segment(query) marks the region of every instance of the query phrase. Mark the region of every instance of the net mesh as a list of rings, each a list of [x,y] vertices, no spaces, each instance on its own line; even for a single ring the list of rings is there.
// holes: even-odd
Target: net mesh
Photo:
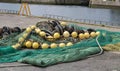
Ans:
[[[17,61],[19,62],[28,63],[33,65],[42,66],[47,66],[55,64],[64,62],[68,62],[83,59],[88,57],[88,56],[96,54],[100,52],[100,49],[97,42],[96,43],[96,38],[91,38],[82,40],[69,38],[64,39],[66,40],[60,39],[53,42],[55,43],[59,43],[63,42],[66,43],[71,41],[71,42],[75,41],[73,46],[67,46],[62,48],[58,47],[53,49],[52,48],[46,49],[22,49],[20,50],[12,48],[12,45],[18,42],[18,39],[26,32],[24,32],[20,34],[15,33],[8,36],[10,37],[6,37],[0,40],[0,63],[13,62]],[[104,30],[97,29],[99,30],[96,30],[101,32],[101,33],[98,38],[99,43],[103,48],[103,49],[107,50],[111,50],[120,51],[120,32],[112,32]],[[26,39],[31,39],[38,42],[43,43],[47,43],[49,44],[54,43],[49,41],[41,37],[37,34],[30,33],[32,34]],[[78,25],[73,24],[69,24],[69,26],[73,26],[74,28],[82,30],[86,30],[87,28],[76,26]]]

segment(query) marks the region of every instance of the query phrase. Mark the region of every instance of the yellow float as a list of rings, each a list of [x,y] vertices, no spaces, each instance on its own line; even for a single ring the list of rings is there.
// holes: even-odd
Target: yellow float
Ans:
[[[31,29],[35,29],[36,27],[37,26],[33,25],[32,24]]]
[[[54,33],[53,37],[56,39],[60,38],[60,34],[56,32],[57,33]]]
[[[54,41],[54,40],[53,36],[48,36],[47,39],[49,41]]]
[[[27,41],[25,44],[25,45],[27,48],[31,48],[32,44],[32,42],[31,41]]]
[[[42,31],[38,28],[36,28],[35,31],[36,33],[40,33]]]
[[[13,47],[13,48],[17,49],[20,45],[21,44],[17,43],[11,47]]]
[[[90,36],[88,32],[84,33],[85,38],[89,38]]]
[[[46,35],[47,34],[43,31],[42,31],[38,34],[42,37],[45,37]]]
[[[66,30],[63,34],[64,37],[66,38],[70,36],[70,33],[67,31]]]
[[[26,27],[26,32],[29,33],[33,30],[29,27],[27,29]]]
[[[81,40],[85,38],[84,34],[82,33],[79,34],[79,39],[81,39]]]
[[[72,46],[74,44],[72,42],[68,42],[66,46]]]
[[[23,42],[24,40],[23,36],[22,38],[21,36],[18,41],[19,42]]]
[[[38,42],[34,42],[32,45],[32,48],[37,49],[39,48],[39,43]]]
[[[23,38],[25,38],[29,35],[26,33],[25,33],[23,34]]]
[[[74,39],[75,38],[78,36],[78,33],[76,32],[72,32],[71,35]]]
[[[91,32],[90,35],[92,37],[96,37],[96,33],[95,32]]]
[[[101,34],[100,33],[98,30],[96,33],[97,36]]]
[[[56,43],[52,43],[50,46],[50,48],[56,48],[57,46],[57,44]]]
[[[46,49],[50,46],[46,43],[43,43],[41,46],[42,49]]]
[[[66,26],[68,24],[66,22],[62,22],[60,23],[62,26]]]
[[[61,43],[60,42],[59,47],[65,47],[65,43]]]

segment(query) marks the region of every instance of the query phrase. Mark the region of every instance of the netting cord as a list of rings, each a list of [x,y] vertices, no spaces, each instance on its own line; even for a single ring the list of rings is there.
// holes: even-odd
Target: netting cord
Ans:
[[[102,48],[98,40],[99,35],[98,37],[97,35],[96,40],[96,41],[100,49],[100,52],[97,54],[88,56],[88,57],[92,57],[97,56],[102,54],[104,50]]]

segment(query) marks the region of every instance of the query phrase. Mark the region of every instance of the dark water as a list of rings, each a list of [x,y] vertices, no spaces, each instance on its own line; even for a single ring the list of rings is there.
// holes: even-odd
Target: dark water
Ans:
[[[42,16],[44,14],[49,14],[63,16],[70,17],[76,19],[86,19],[100,21],[111,22],[115,23],[115,24],[120,26],[120,10],[114,9],[103,9],[91,8],[80,6],[64,6],[56,5],[58,6],[54,5],[42,5],[34,4],[30,4],[30,10],[31,8],[32,15],[38,16]],[[20,6],[20,4],[14,4],[4,3],[0,3],[0,9],[6,9],[15,10],[19,10]]]

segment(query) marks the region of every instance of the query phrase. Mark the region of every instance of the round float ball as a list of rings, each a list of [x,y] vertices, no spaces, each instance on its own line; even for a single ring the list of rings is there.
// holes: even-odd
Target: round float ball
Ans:
[[[38,28],[36,28],[35,31],[36,33],[40,33],[42,31]]]
[[[60,42],[59,47],[65,47],[65,43],[61,43]]]
[[[70,36],[70,33],[67,31],[66,30],[63,34],[64,37],[66,38]]]
[[[29,33],[33,30],[29,27],[27,29],[26,27],[26,32]]]
[[[42,37],[45,37],[46,35],[47,34],[43,31],[42,31],[38,34]]]
[[[39,43],[38,42],[34,42],[32,45],[32,46],[34,49],[38,49],[39,47]]]
[[[23,34],[23,38],[25,38],[29,35],[26,33],[25,33]]]
[[[101,34],[100,33],[98,30],[96,33],[97,36]]]
[[[19,45],[21,44],[17,43],[11,47],[13,47],[13,48],[17,49],[17,47],[21,46]]]
[[[81,40],[85,38],[84,34],[82,32],[81,34],[80,32],[79,37]]]
[[[23,36],[22,38],[21,36],[18,41],[19,42],[23,42],[24,40]]]
[[[53,36],[48,36],[47,39],[49,41],[53,41],[54,40]]]
[[[27,48],[31,48],[32,44],[32,42],[31,41],[27,41],[25,44],[25,45]]]
[[[68,42],[66,46],[72,46],[74,44],[72,42]]]
[[[33,25],[32,24],[31,29],[35,29],[36,27],[37,26]]]
[[[42,49],[46,49],[50,46],[46,43],[43,43],[41,46]]]
[[[71,35],[74,39],[75,38],[78,36],[78,33],[76,32],[72,32]]]
[[[66,22],[62,22],[60,23],[62,26],[66,26],[68,24]]]
[[[95,37],[96,35],[96,33],[95,32],[91,32],[90,35],[91,37]]]
[[[60,34],[58,33],[54,33],[53,37],[56,39],[60,38]]]
[[[18,43],[17,42],[16,47],[19,47],[21,45]]]
[[[52,43],[50,46],[50,48],[56,48],[57,46],[57,44],[56,43]]]
[[[17,48],[16,45],[12,45],[12,47],[16,49]]]
[[[84,33],[85,38],[89,38],[90,36],[88,32]]]

